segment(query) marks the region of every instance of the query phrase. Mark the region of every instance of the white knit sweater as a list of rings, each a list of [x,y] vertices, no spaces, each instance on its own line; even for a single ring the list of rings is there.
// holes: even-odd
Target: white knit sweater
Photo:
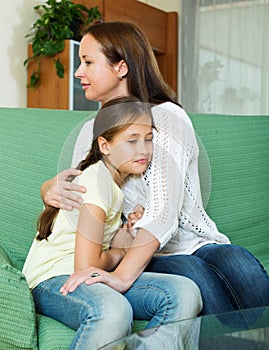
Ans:
[[[183,109],[175,104],[168,102],[153,107],[152,111],[156,128],[154,135],[154,149],[152,162],[144,176],[138,176],[130,177],[122,188],[125,195],[124,208],[125,215],[132,211],[135,205],[139,203],[144,206],[145,210],[143,217],[135,224],[134,229],[142,228],[146,229],[160,241],[160,248],[157,254],[191,254],[200,247],[208,243],[229,243],[229,239],[219,232],[215,224],[209,217],[204,209],[202,200],[198,170],[198,158],[199,150],[194,130],[190,119]],[[92,139],[93,119],[84,124],[78,137],[73,154],[72,166],[76,166],[80,160],[84,158]]]

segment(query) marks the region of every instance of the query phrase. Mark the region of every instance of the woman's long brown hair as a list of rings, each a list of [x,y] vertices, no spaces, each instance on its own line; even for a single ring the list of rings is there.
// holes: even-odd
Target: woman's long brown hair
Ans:
[[[148,104],[140,102],[138,99],[132,96],[122,97],[111,100],[105,104],[97,114],[95,118],[93,129],[93,139],[91,148],[85,159],[80,162],[76,168],[82,171],[94,164],[103,158],[103,156],[99,148],[98,141],[98,137],[101,136],[109,142],[121,131],[125,129],[133,123],[140,115],[147,114],[150,118],[153,126],[153,121],[151,111],[151,106]],[[37,234],[36,239],[39,240],[47,239],[52,231],[54,219],[55,219],[59,209],[48,205],[42,212],[37,221]],[[72,182],[75,176],[70,176],[65,180]]]
[[[159,69],[158,64],[150,44],[147,38],[141,30],[133,23],[126,21],[119,21],[105,22],[95,21],[83,30],[83,35],[91,34],[95,40],[99,42],[101,51],[106,57],[111,66],[123,60],[127,65],[129,70],[126,77],[128,86],[128,90],[130,94],[136,97],[141,101],[156,104],[170,101],[178,104],[175,92],[171,88],[164,80]]]

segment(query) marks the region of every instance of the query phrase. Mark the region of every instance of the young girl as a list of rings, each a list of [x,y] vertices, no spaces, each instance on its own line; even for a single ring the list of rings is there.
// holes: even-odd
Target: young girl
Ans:
[[[80,209],[75,209],[70,212],[47,206],[38,220],[38,232],[25,263],[23,270],[33,294],[37,312],[56,319],[77,331],[70,348],[75,349],[97,349],[103,345],[126,335],[130,332],[132,321],[132,310],[137,318],[150,319],[148,328],[162,324],[197,315],[201,307],[201,300],[198,287],[191,281],[183,277],[148,274],[144,274],[136,281],[133,291],[125,297],[103,284],[73,286],[74,292],[68,293],[61,287],[71,274],[76,272],[76,276],[93,266],[95,270],[89,274],[89,278],[98,278],[98,268],[113,271],[126,253],[124,249],[111,247],[112,240],[121,226],[121,213],[123,194],[120,188],[130,174],[137,175],[144,173],[148,166],[152,155],[153,124],[150,108],[133,97],[115,99],[104,105],[96,117],[94,123],[91,150],[78,167],[82,172],[74,181],[89,189],[83,196],[84,202]],[[161,330],[148,338],[153,350],[159,343],[159,339],[167,343],[171,341],[170,336]],[[144,300],[150,300],[152,306],[144,307]],[[136,307],[133,311],[131,307],[134,299]],[[184,298],[183,293],[188,288],[188,295]]]

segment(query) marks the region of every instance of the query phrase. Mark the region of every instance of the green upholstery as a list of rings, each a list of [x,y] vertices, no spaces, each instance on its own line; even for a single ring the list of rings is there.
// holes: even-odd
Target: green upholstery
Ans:
[[[83,123],[95,114],[84,111],[66,111],[38,109],[0,108],[0,163],[0,217],[1,221],[0,238],[0,349],[19,349],[66,350],[74,334],[73,330],[52,319],[35,314],[33,301],[21,270],[36,231],[35,222],[42,208],[39,192],[41,183],[69,165],[72,157],[72,149],[77,135]],[[269,271],[269,242],[267,238],[269,223],[269,117],[261,116],[191,115],[195,129],[205,148],[211,163],[212,181],[211,195],[208,205],[208,212],[216,222],[221,232],[227,234],[234,243],[242,245],[252,251]],[[141,329],[146,322],[135,322],[134,330]]]
[[[231,239],[232,243],[240,245],[250,250],[262,263],[269,272],[269,242],[268,238],[269,230],[269,116],[233,116],[211,115],[192,115],[192,119],[194,127],[207,151],[211,166],[212,178],[211,196],[207,208],[207,212],[215,221],[220,231],[226,234]]]
[[[25,279],[21,272],[12,266],[11,265],[9,260],[3,249],[0,246],[0,327],[0,349],[6,350],[23,349],[36,349],[37,336],[36,331],[35,312],[32,297]]]

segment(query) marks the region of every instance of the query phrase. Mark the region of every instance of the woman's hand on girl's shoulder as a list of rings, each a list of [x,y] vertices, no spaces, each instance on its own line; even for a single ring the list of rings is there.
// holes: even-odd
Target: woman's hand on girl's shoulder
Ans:
[[[81,197],[80,193],[86,193],[86,188],[75,183],[67,181],[69,176],[77,176],[81,174],[81,171],[73,168],[62,171],[51,179],[47,181],[42,185],[41,190],[41,196],[45,205],[49,205],[58,208],[71,211],[75,208],[79,208],[83,202],[82,195]],[[73,192],[79,192],[77,194]]]

